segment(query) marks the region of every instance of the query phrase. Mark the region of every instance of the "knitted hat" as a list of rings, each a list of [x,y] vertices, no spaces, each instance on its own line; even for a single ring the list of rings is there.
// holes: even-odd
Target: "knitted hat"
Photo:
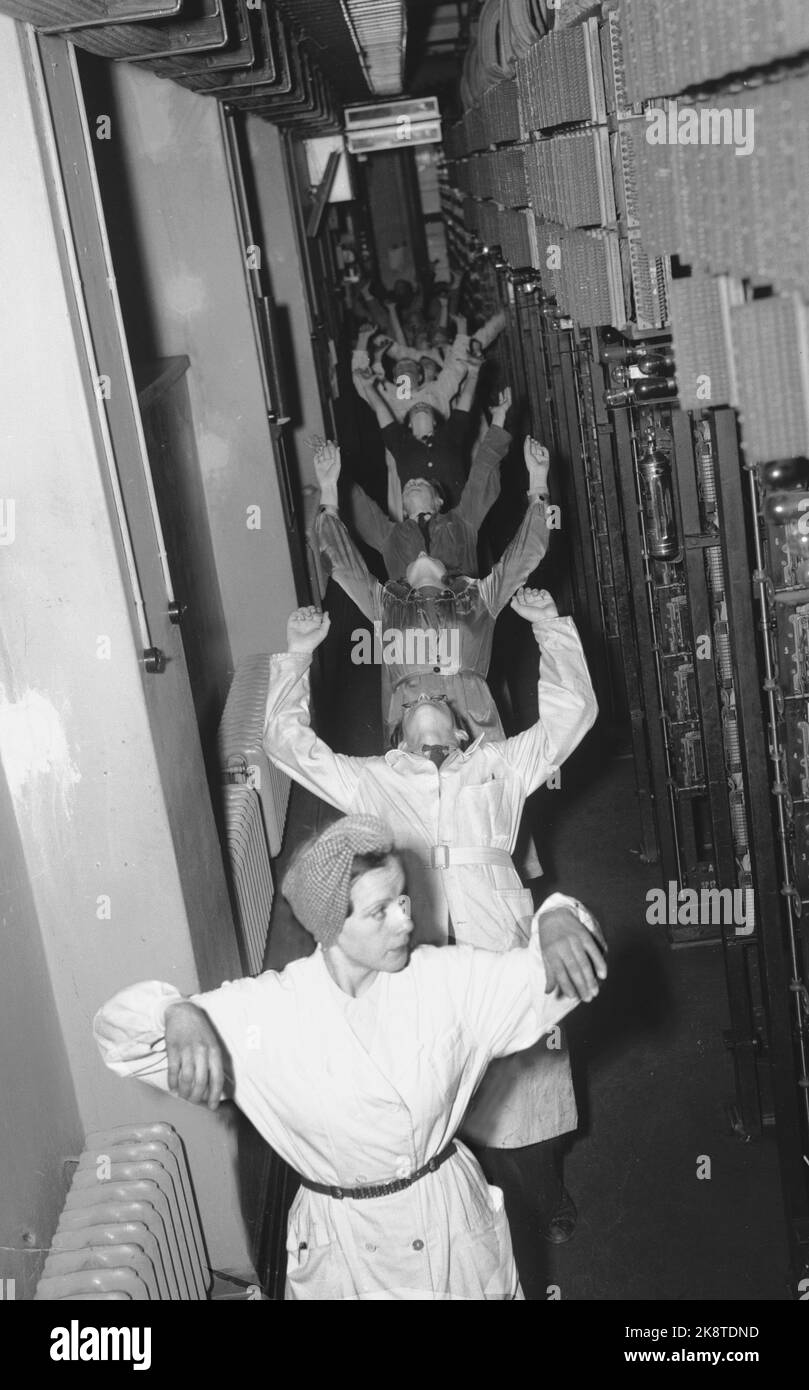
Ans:
[[[303,846],[285,875],[282,890],[300,923],[324,947],[330,946],[336,939],[349,913],[351,872],[355,855],[373,853],[386,854],[391,852],[393,845],[390,829],[380,820],[370,815],[353,815],[341,818],[314,840]]]

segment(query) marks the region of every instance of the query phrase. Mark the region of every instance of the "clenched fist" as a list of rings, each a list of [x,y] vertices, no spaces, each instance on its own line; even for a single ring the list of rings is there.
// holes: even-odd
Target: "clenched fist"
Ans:
[[[547,591],[524,586],[517,590],[511,602],[511,608],[521,617],[533,624],[539,623],[559,616],[555,602]]]
[[[549,451],[537,440],[528,435],[524,443],[524,457],[529,476],[529,493],[536,493],[547,496],[549,467]]]
[[[306,606],[293,611],[287,623],[287,646],[289,652],[311,653],[325,640],[330,626],[330,619],[328,614],[322,612],[313,606]]]
[[[503,428],[507,415],[512,403],[512,394],[510,386],[506,386],[499,394],[497,403],[493,408],[491,412],[491,420],[492,424]]]

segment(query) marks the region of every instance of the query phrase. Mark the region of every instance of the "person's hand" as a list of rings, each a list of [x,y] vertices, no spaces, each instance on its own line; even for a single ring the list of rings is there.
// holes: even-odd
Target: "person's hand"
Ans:
[[[362,399],[367,401],[370,393],[374,388],[375,376],[370,366],[363,368],[354,367],[352,371],[352,378],[356,390]]]
[[[510,604],[511,608],[521,617],[533,624],[541,623],[548,619],[558,617],[558,611],[554,600],[547,591],[523,586],[517,590]]]
[[[607,977],[607,967],[605,957],[606,943],[597,923],[595,935],[582,923],[571,908],[557,907],[540,916],[538,923],[538,932],[546,974],[546,992],[550,993],[558,988],[564,996],[588,1002],[595,998],[599,991],[599,982]]]
[[[493,408],[491,413],[492,423],[502,428],[505,422],[506,417],[512,403],[512,394],[510,386],[506,386],[499,394],[497,403]],[[479,360],[476,359],[476,363],[479,369]]]
[[[312,653],[326,638],[330,625],[329,615],[312,606],[306,606],[293,611],[287,623],[287,648],[289,652],[304,653]]]
[[[372,324],[364,324],[359,331],[355,352],[360,351],[365,351],[369,340],[373,335],[376,327]]]
[[[211,1110],[216,1110],[223,1095],[226,1082],[223,1052],[216,1032],[203,1010],[187,1000],[168,1007],[165,1017],[165,1037],[168,1067],[168,1089],[183,1099],[198,1104],[207,1104]]]
[[[529,475],[529,493],[547,494],[549,467],[549,450],[534,438],[528,435],[524,442],[524,457]]]
[[[315,452],[313,461],[316,478],[322,491],[335,488],[340,475],[341,467],[341,452],[338,446],[332,441],[325,441]]]

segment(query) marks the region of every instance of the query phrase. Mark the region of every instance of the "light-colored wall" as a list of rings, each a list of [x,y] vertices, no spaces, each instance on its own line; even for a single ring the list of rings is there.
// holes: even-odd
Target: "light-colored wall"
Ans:
[[[216,103],[129,64],[112,64],[108,69],[113,101],[113,157],[119,160],[129,196],[120,242],[128,247],[138,274],[135,314],[142,303],[157,356],[187,353],[192,362],[187,378],[226,622],[234,662],[247,653],[283,649],[286,617],[296,603],[289,549],[258,366],[240,246],[238,240]],[[248,508],[260,507],[261,529],[248,529]],[[124,254],[116,271],[126,298],[125,278],[131,273]],[[275,181],[272,197],[284,201],[283,185]],[[110,204],[107,216],[114,221],[116,209]]]
[[[15,500],[15,528],[0,547],[0,753],[29,886],[12,880],[10,908],[23,920],[37,919],[55,1006],[50,1008],[36,946],[3,964],[19,1000],[31,1000],[31,1028],[40,1027],[56,1086],[65,1079],[56,1033],[62,1032],[82,1131],[142,1119],[167,1118],[185,1138],[215,1265],[248,1271],[249,1256],[239,1215],[231,1124],[115,1077],[103,1068],[91,1036],[91,1016],[102,1001],[129,981],[164,977],[186,992],[210,983],[209,973],[238,969],[219,858],[178,629],[160,629],[169,659],[166,684],[147,688],[141,655],[100,446],[97,405],[58,250],[63,238],[54,222],[18,29],[0,17],[0,126],[4,131],[0,181],[0,280],[4,310],[0,320],[0,437],[3,449],[2,497]],[[22,1119],[16,1127],[4,1093],[2,1141],[15,1167],[24,1162],[47,1183],[52,1144],[74,1144],[75,1116],[67,1089],[46,1144],[28,1112],[47,1105],[48,1087],[39,1092],[35,1067],[28,1084],[13,1095]],[[25,1059],[12,1012],[0,1011],[0,1051],[17,1066]],[[98,636],[108,638],[110,659],[98,659]],[[118,468],[137,470],[137,459],[118,460]],[[109,917],[98,914],[101,897],[109,900]],[[22,1209],[11,1214],[15,1227],[25,1218]],[[197,876],[184,872],[197,856]]]
[[[292,360],[283,364],[286,377],[294,386],[296,412],[291,421],[292,455],[297,464],[302,485],[313,485],[312,447],[306,442],[314,435],[324,435],[323,413],[311,345],[312,325],[286,180],[281,138],[278,128],[251,116],[247,122],[247,141],[255,177],[256,194],[261,220],[262,248],[274,302],[286,316]]]
[[[58,1021],[18,828],[5,777],[0,769],[0,876],[4,888],[0,897],[0,937],[3,966],[0,970],[0,1048],[5,1059],[0,1120],[0,1280],[13,1280],[17,1299],[32,1298],[45,1256],[41,1251],[58,1219],[66,1190],[64,1158],[82,1150],[83,1134],[69,1066]]]

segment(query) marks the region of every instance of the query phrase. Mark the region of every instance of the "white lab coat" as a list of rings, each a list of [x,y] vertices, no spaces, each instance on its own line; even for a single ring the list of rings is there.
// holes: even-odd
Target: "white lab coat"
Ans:
[[[513,865],[467,865],[442,869],[428,867],[431,846],[492,847],[512,854],[526,797],[556,772],[594,722],[597,706],[579,637],[571,619],[558,617],[536,624],[533,631],[541,648],[537,723],[518,736],[500,741],[478,739],[465,751],[453,751],[439,770],[431,760],[397,749],[382,756],[361,758],[333,753],[309,727],[309,656],[289,653],[272,657],[264,741],[268,756],[293,778],[343,812],[374,814],[391,826],[396,847],[403,860],[419,941],[447,943],[449,914],[457,942],[503,952],[526,944],[533,904]],[[552,1050],[544,1046],[493,1068],[477,1095],[463,1132],[473,1141],[494,1147],[521,1147],[574,1130],[578,1121],[567,1053],[561,1036]]]
[[[379,974],[367,992],[356,999],[340,990],[327,971],[322,950],[277,972],[233,982],[191,999],[209,1015],[231,1056],[235,1101],[270,1145],[302,1176],[333,1187],[378,1184],[410,1174],[440,1153],[457,1131],[472,1094],[491,1059],[531,1045],[573,1007],[574,1001],[545,993],[545,974],[535,932],[528,950],[499,955],[463,948],[449,951],[426,947],[415,950],[407,967],[396,974]],[[471,1153],[460,1144],[455,1156],[402,1192],[369,1199],[338,1199],[301,1188],[289,1214],[287,1299],[499,1300],[521,1298],[500,1189],[489,1187]],[[123,990],[97,1013],[93,1027],[104,1061],[114,1072],[166,1089],[165,1008],[181,996],[171,985],[148,982]]]

